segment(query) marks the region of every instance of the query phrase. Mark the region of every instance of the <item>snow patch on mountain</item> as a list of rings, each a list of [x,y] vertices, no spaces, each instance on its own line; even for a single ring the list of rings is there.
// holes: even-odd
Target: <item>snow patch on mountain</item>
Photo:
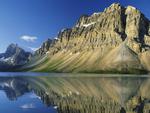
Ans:
[[[88,27],[95,24],[97,22],[92,22],[90,23],[81,25],[84,27]]]

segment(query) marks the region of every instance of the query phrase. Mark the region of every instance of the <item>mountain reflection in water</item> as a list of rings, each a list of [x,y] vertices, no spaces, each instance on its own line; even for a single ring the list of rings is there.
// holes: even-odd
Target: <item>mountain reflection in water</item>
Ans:
[[[59,77],[39,76],[27,77],[23,76],[25,77],[1,77],[0,80],[0,90],[3,90],[6,94],[8,99],[10,100],[14,100],[14,102],[17,98],[22,96],[27,93],[32,92],[38,96],[46,106],[53,106],[54,110],[56,108],[58,113],[150,113],[150,78],[148,77],[88,77]],[[51,112],[49,113],[53,113],[55,112]]]

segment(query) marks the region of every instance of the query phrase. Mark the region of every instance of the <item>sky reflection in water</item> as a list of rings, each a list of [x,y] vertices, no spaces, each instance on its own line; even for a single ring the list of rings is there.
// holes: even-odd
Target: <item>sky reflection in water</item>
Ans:
[[[54,107],[45,107],[47,106],[43,104],[39,97],[34,94],[33,92],[27,93],[22,96],[17,98],[18,99],[11,101],[13,100],[9,100],[6,96],[5,92],[1,90],[0,91],[0,113],[56,113],[56,110],[52,108]]]

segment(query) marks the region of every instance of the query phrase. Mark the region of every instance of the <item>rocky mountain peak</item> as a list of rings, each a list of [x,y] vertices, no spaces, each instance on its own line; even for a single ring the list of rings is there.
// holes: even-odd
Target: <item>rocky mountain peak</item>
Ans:
[[[14,48],[18,47],[18,45],[13,43],[12,43],[7,47],[10,48]]]
[[[14,49],[18,48],[20,47],[16,44],[13,43],[11,44],[6,48],[9,49],[11,49],[9,48]],[[6,51],[7,51],[7,50],[6,49]]]
[[[138,9],[132,6],[127,6],[126,9],[126,13],[136,12],[140,12]]]
[[[111,12],[115,10],[121,10],[119,9],[124,8],[119,4],[121,3],[115,3],[111,4],[108,8],[105,8],[104,12]]]
[[[26,61],[30,61],[29,60],[32,55],[31,53],[27,52],[21,48],[16,44],[10,44],[7,48],[5,53],[0,54],[0,62],[2,62],[9,65],[15,65],[13,66],[18,65],[22,65],[26,63],[28,62]]]
[[[127,44],[131,49],[137,53],[142,52],[140,51],[145,51],[145,45],[147,45],[147,48],[150,44],[149,42],[149,44],[147,43],[148,44],[144,43],[147,42],[143,40],[145,40],[147,35],[148,35],[149,27],[149,23],[150,23],[148,19],[137,9],[136,8],[131,6],[127,6],[125,13],[126,17],[126,27],[125,32],[127,36]]]
[[[145,45],[145,42],[150,42],[145,38],[145,34],[146,36],[150,34],[150,27],[149,29],[150,24],[149,20],[136,8],[132,6],[123,7],[118,3],[114,3],[104,10],[104,12],[94,13],[90,16],[86,15],[81,16],[76,25],[76,26],[71,29],[69,29],[62,33],[63,34],[66,34],[64,35],[65,36],[61,35],[61,37],[66,37],[70,36],[72,33],[70,32],[75,32],[72,34],[76,35],[80,35],[82,34],[81,32],[92,30],[99,32],[98,34],[100,34],[100,32],[103,32],[103,37],[107,34],[106,38],[111,37],[121,37],[116,39],[119,41],[121,38],[124,41],[126,39],[127,44],[130,48],[136,52],[144,51],[143,50],[143,45]],[[106,33],[106,31],[109,31],[109,33]],[[147,40],[145,41],[144,41],[145,39]],[[117,35],[119,36],[114,36]],[[71,38],[66,38],[69,39]]]
[[[10,44],[7,48],[6,52],[4,52],[8,55],[5,57],[10,57],[11,56],[17,52],[24,51],[22,48],[18,47],[18,45],[16,44]]]
[[[43,43],[40,48],[36,51],[35,52],[36,55],[42,55],[46,54],[49,50],[50,46],[52,45],[53,41],[52,39],[48,39],[44,42]],[[54,40],[56,40],[55,38]]]

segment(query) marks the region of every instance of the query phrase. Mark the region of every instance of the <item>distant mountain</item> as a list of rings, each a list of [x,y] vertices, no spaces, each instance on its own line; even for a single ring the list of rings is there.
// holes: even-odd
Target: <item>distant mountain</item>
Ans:
[[[17,46],[19,45],[15,44],[10,44],[7,49],[5,53],[1,53],[0,56],[0,70],[7,69],[11,68],[9,67],[14,67],[19,65],[23,65],[29,61],[29,60],[32,55],[30,52],[26,52],[21,48]]]

